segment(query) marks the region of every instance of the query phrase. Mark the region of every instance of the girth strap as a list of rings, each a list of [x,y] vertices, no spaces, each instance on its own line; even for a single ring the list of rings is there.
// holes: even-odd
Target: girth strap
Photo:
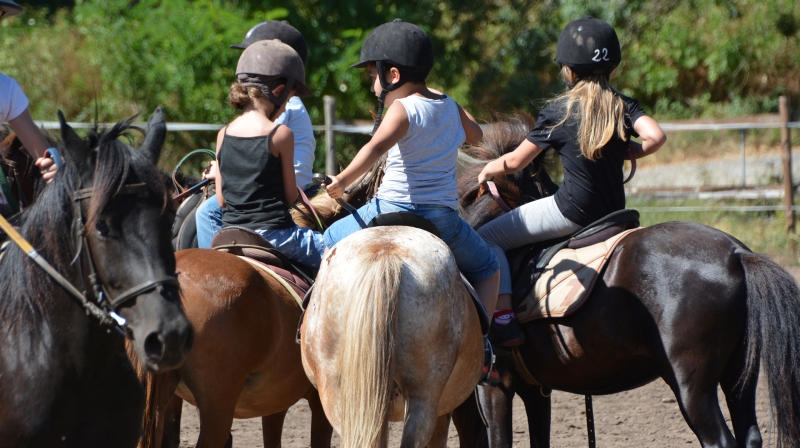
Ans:
[[[542,386],[533,376],[527,368],[520,352],[519,347],[513,347],[511,351],[512,359],[515,365],[517,372],[524,381],[529,384],[537,386]]]

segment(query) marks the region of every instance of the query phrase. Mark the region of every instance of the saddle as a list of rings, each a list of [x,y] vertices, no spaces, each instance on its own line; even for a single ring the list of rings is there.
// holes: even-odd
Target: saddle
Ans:
[[[284,285],[300,304],[303,296],[310,290],[315,273],[309,268],[293,262],[275,248],[263,237],[257,233],[244,227],[236,226],[224,227],[212,238],[212,249],[230,253],[236,255],[257,267],[277,275],[277,279]]]
[[[512,268],[513,288],[512,303],[521,322],[542,318],[566,316],[578,309],[588,295],[601,271],[616,246],[625,236],[639,227],[639,213],[635,210],[619,210],[597,221],[569,236],[554,240],[540,242],[509,251],[508,256]]]

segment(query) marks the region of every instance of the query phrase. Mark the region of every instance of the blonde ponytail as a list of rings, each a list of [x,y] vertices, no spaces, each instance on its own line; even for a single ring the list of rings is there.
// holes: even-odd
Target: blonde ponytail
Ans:
[[[553,128],[564,125],[569,118],[573,116],[579,121],[578,141],[582,155],[588,159],[594,161],[602,157],[602,148],[616,135],[623,140],[627,139],[628,131],[625,127],[625,103],[611,88],[605,75],[590,76],[579,79],[565,64],[562,68],[562,75],[569,84],[574,84],[571,89],[551,100],[549,104],[565,101],[566,112],[563,117]]]

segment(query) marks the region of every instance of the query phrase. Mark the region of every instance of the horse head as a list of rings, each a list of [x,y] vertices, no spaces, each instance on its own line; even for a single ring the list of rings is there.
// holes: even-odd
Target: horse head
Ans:
[[[150,118],[143,144],[137,150],[117,140],[131,127],[132,118],[116,124],[111,130],[91,129],[87,140],[82,139],[65,121],[63,114],[59,113],[66,162],[56,177],[60,183],[69,185],[73,200],[73,229],[74,259],[83,282],[93,299],[108,310],[116,312],[126,320],[125,328],[143,365],[156,372],[179,366],[192,344],[192,330],[180,307],[174,255],[171,243],[172,216],[167,210],[169,202],[164,180],[155,167],[166,139],[166,123],[159,107]]]
[[[501,215],[503,211],[490,195],[484,195],[477,180],[479,174],[487,163],[516,149],[525,139],[536,122],[531,115],[521,111],[510,115],[502,115],[485,130],[482,141],[475,145],[470,145],[460,152],[458,176],[459,182],[459,197],[464,217],[470,225],[477,229],[487,222]],[[549,177],[547,170],[553,163],[546,152],[542,152],[526,168],[515,174],[496,177],[494,181],[503,200],[511,209],[528,202],[554,194],[558,188]]]

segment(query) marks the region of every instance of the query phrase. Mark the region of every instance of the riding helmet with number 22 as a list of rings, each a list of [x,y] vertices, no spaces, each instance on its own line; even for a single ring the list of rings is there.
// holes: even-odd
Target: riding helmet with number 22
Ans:
[[[619,41],[616,33],[612,26],[601,20],[589,16],[585,16],[568,24],[560,34],[557,46],[555,61],[570,68],[579,76],[609,75],[621,63],[621,50]]]

